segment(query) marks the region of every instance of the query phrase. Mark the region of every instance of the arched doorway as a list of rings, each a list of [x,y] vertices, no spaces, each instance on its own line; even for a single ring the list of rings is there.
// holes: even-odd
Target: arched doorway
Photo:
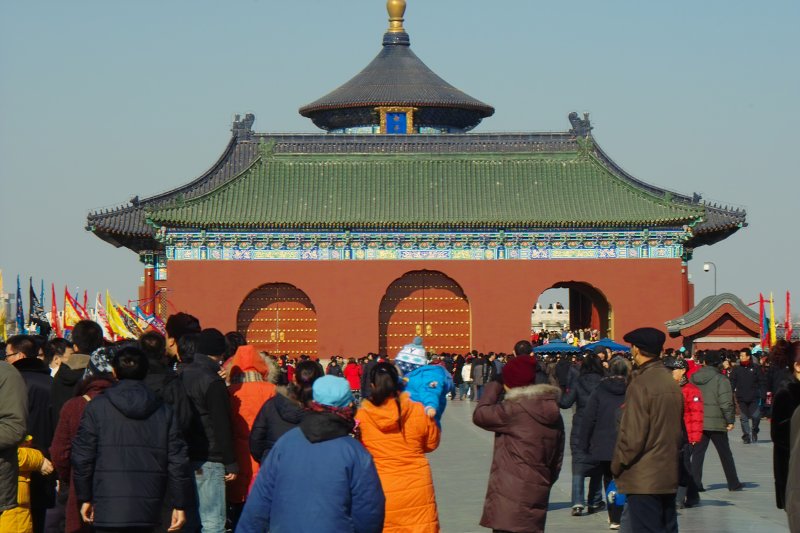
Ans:
[[[248,343],[275,355],[288,354],[295,357],[304,354],[317,357],[318,344],[316,311],[310,299],[303,291],[292,285],[284,283],[271,283],[260,287],[249,294],[240,307],[237,316],[237,330],[244,335]]]
[[[471,349],[471,316],[468,299],[459,285],[455,281],[438,271],[421,270],[408,273],[393,282],[388,288],[381,302],[379,312],[379,349],[382,354],[394,356],[403,345],[411,342],[415,336],[423,336],[425,348],[429,351],[439,353],[465,353]]]
[[[603,293],[595,287],[585,282],[568,281],[555,283],[540,295],[533,309],[531,321],[532,332],[547,331],[559,331],[567,329],[576,332],[589,329],[598,331],[600,338],[605,337],[613,338],[613,316],[612,307]]]

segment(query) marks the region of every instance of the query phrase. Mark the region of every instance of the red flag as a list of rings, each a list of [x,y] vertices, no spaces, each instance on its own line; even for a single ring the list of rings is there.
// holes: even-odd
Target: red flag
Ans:
[[[82,306],[77,300],[78,296],[78,292],[76,288],[75,297],[71,299],[71,302],[74,306],[76,312],[80,320],[91,320],[86,308],[87,304],[87,293],[85,290],[84,297],[84,302]]]
[[[785,330],[785,340],[790,341],[791,343],[792,332],[793,334],[792,327],[790,308],[790,293],[787,289],[786,296],[786,307]]]
[[[59,317],[58,313],[54,283],[51,284],[52,292],[51,298],[52,302],[51,307],[51,324],[55,333],[56,337],[63,337],[62,332],[61,321]]]
[[[760,341],[762,349],[767,349],[770,347],[769,336],[769,329],[768,318],[765,311],[765,301],[762,293],[759,294],[760,334]]]
[[[83,310],[87,317],[88,319],[88,313],[86,312],[88,304],[88,290],[85,290],[84,292],[83,303],[83,307],[82,305]]]

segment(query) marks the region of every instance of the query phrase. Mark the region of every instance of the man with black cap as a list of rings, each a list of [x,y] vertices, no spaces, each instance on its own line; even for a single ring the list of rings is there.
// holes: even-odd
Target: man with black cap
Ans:
[[[720,352],[710,351],[704,355],[701,368],[691,376],[690,381],[696,385],[702,392],[704,407],[703,436],[692,452],[692,474],[699,490],[703,492],[702,475],[704,459],[709,442],[713,443],[718,452],[730,491],[738,491],[744,488],[738,477],[728,438],[728,432],[734,428],[735,416],[732,388],[729,379],[722,375],[718,367],[721,362]]]
[[[634,330],[624,336],[624,340],[632,345],[631,351],[636,368],[628,388],[611,467],[620,493],[627,495],[626,511],[621,524],[625,530],[635,532],[678,532],[675,499],[678,486],[678,460],[682,437],[683,398],[679,387],[659,359],[666,337],[660,330],[647,327]]]

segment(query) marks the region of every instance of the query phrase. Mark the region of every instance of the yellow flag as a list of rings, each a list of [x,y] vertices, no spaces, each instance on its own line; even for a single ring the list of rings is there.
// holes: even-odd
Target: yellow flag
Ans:
[[[119,314],[116,307],[113,302],[108,291],[106,291],[106,313],[109,325],[114,333],[119,337],[130,339],[137,338],[134,334],[129,331]]]
[[[775,317],[773,296],[770,292],[770,320],[769,325],[770,343],[771,347],[775,345],[777,339]]]
[[[64,297],[64,301],[63,322],[65,330],[71,330],[71,328],[81,320],[81,318],[77,310],[78,305],[65,286]]]

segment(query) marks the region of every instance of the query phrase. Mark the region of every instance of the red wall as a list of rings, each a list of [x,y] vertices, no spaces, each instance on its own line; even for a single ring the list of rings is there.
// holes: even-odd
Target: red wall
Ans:
[[[169,288],[170,312],[185,311],[197,315],[204,327],[216,327],[224,332],[235,329],[238,308],[249,292],[264,284],[277,282],[290,283],[305,292],[317,310],[320,357],[332,354],[359,355],[378,350],[378,312],[381,300],[390,284],[407,272],[426,269],[440,271],[460,284],[469,301],[471,309],[473,348],[482,351],[510,351],[517,340],[530,338],[530,313],[541,293],[559,282],[577,281],[591,284],[606,297],[613,311],[612,334],[620,342],[624,333],[641,325],[665,329],[664,322],[684,314],[685,298],[685,283],[679,259],[628,259],[624,260],[473,261],[176,261],[168,264],[168,281],[158,283]],[[667,339],[668,346],[678,347],[680,339]]]

